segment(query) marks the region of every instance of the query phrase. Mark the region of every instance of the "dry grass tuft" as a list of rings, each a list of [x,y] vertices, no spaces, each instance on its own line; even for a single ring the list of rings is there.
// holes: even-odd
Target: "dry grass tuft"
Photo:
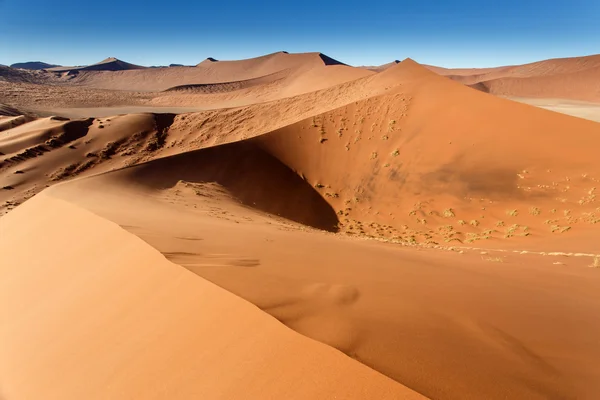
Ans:
[[[541,211],[538,207],[532,207],[529,209],[529,213],[534,216],[536,216],[540,215]]]
[[[455,214],[452,208],[450,208],[443,211],[443,216],[447,218],[450,218],[455,216]]]

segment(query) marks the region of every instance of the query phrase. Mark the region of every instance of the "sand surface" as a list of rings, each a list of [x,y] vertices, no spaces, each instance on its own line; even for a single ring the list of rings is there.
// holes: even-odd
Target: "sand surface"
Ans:
[[[560,99],[546,99],[510,97],[510,99],[516,101],[532,105],[553,111],[573,116],[598,122],[600,122],[600,103],[596,103],[570,100]]]
[[[148,113],[165,114],[178,114],[202,111],[202,108],[184,107],[164,107],[142,106],[125,106],[121,107],[103,107],[81,108],[63,108],[45,109],[43,112],[59,116],[70,118],[82,118],[91,117],[100,118],[126,114]]]
[[[600,177],[600,123],[563,114],[593,117],[594,103],[546,99],[501,98],[444,76],[409,59],[383,67],[352,68],[318,53],[274,54],[242,61],[205,61],[194,67],[79,72],[75,77],[13,74],[3,84],[0,124],[0,215],[0,392],[7,399],[155,398],[160,399],[215,398],[280,398],[595,399],[600,391],[600,274],[600,206],[596,198]],[[523,70],[545,76],[589,69],[587,63],[565,63],[552,67]],[[153,85],[169,86],[170,91],[146,86],[146,74],[157,74]],[[473,70],[453,71],[467,80]]]
[[[432,66],[428,66],[431,70],[482,91],[498,95],[535,98],[554,98],[600,102],[600,84],[598,78],[600,74],[600,55],[590,55],[592,56],[552,59],[521,65],[476,69],[449,69]]]
[[[175,399],[209,398],[213,399],[346,398],[420,399],[420,396],[331,348],[297,334],[248,303],[165,259],[160,253],[114,224],[66,202],[42,194],[0,221],[0,250],[2,254],[0,293],[0,370],[2,396],[8,399]],[[35,253],[22,248],[24,244],[36,248]]]

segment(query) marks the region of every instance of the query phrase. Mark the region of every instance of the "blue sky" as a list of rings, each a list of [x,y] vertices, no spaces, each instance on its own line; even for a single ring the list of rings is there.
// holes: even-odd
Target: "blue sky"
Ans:
[[[350,65],[376,65],[408,57],[423,63],[452,67],[482,67],[530,62],[548,58],[586,55],[600,53],[600,0],[515,0],[395,1],[334,0],[264,1],[112,0],[94,1],[52,0],[0,0],[0,64],[36,60],[65,65],[80,65],[93,63],[110,56],[143,65],[163,65],[171,63],[195,64],[209,56],[219,59],[247,58],[282,50],[290,52],[319,51]]]

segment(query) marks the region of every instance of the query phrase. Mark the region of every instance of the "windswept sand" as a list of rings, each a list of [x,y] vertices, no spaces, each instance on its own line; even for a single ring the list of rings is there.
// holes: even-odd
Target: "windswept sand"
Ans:
[[[157,95],[120,91],[125,107],[137,107],[128,98],[152,107],[204,107],[204,111],[182,114],[143,113],[74,119],[51,117],[26,119],[0,132],[0,249],[6,262],[0,268],[0,349],[0,391],[7,399],[154,398],[414,398],[451,399],[596,399],[600,390],[600,321],[600,269],[589,267],[600,262],[600,207],[596,198],[600,177],[600,124],[487,94],[440,75],[409,59],[375,71],[341,65],[318,53],[298,54],[277,53],[255,59],[226,62],[208,60],[193,68],[209,68],[213,78],[228,76],[228,81],[189,84]],[[101,90],[60,85],[73,94]],[[7,83],[13,87],[45,88],[43,83]],[[105,82],[127,82],[115,74]],[[148,68],[123,73],[150,73]]]

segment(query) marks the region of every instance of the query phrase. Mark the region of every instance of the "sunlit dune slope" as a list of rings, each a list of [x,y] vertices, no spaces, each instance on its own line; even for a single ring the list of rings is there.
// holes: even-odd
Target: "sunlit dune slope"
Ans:
[[[99,399],[184,399],[201,398],[222,399],[245,398],[249,399],[366,398],[416,399],[420,396],[331,348],[301,336],[250,304],[166,260],[162,255],[118,226],[73,205],[43,193],[0,220],[0,249],[3,261],[0,266],[0,381],[3,398],[15,400],[37,398],[62,400]]]

